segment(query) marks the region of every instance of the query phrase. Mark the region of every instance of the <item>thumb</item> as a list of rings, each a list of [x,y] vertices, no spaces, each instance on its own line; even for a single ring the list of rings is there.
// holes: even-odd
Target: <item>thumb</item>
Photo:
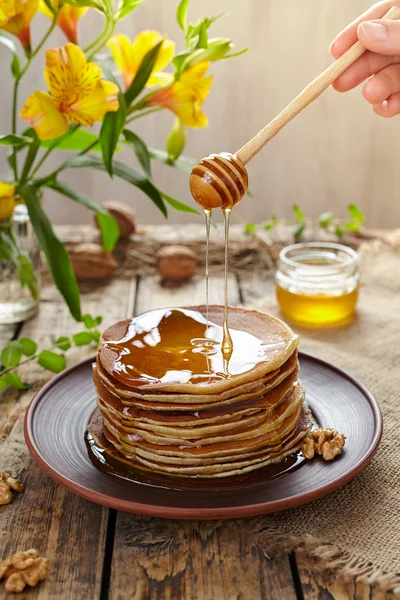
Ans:
[[[382,20],[367,21],[362,23],[358,26],[357,33],[359,40],[367,49],[379,54],[391,55],[394,54],[400,54],[400,20],[394,20],[394,21],[381,19]]]

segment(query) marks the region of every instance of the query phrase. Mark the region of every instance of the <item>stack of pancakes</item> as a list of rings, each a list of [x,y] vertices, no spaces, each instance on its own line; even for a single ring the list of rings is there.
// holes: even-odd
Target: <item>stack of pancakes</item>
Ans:
[[[223,307],[210,306],[207,313],[206,307],[155,310],[130,320],[120,322],[106,330],[102,336],[94,369],[94,379],[102,421],[103,434],[121,459],[121,465],[175,476],[213,478],[245,473],[282,460],[299,449],[311,425],[304,401],[304,391],[299,381],[299,368],[297,352],[298,338],[285,323],[271,316],[241,308],[229,310],[229,329],[234,344],[231,356],[224,356],[221,350],[223,315]]]

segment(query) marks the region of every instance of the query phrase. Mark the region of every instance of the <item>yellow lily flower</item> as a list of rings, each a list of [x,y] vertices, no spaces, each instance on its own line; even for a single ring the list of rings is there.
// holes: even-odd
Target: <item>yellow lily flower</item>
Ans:
[[[212,77],[204,77],[209,67],[209,62],[201,62],[183,72],[179,80],[175,82],[169,87],[156,91],[147,98],[146,106],[158,106],[169,109],[177,115],[182,124],[194,128],[199,128],[208,126],[208,120],[206,116],[202,111],[202,105],[208,94],[212,83]]]
[[[57,20],[57,24],[62,30],[69,41],[75,44],[78,44],[78,22],[87,11],[88,7],[80,7],[71,5],[66,3],[62,5],[62,6],[58,13]],[[53,19],[54,14],[48,7],[44,1],[45,0],[40,0],[39,9],[46,17]],[[51,0],[51,5],[54,12],[58,10],[59,3],[58,0]]]
[[[142,61],[144,57],[154,46],[160,42],[163,36],[157,31],[146,30],[138,34],[131,44],[127,35],[119,34],[111,38],[107,43],[116,64],[123,76],[125,88],[129,87],[136,75]],[[169,39],[165,39],[158,54],[152,73],[146,85],[149,87],[168,84],[172,79],[172,75],[160,72],[170,62],[174,55],[175,47],[175,43]]]
[[[4,182],[0,181],[0,221],[11,217],[16,202],[14,197],[15,193],[15,186],[11,184]]]
[[[37,11],[39,0],[1,0],[0,5],[0,28],[18,37],[26,51],[30,52],[31,48],[30,41],[30,23]]]
[[[82,50],[72,43],[68,43],[62,48],[57,48],[46,52],[45,80],[50,92],[36,91],[29,97],[20,113],[21,118],[26,119],[35,130],[38,137],[42,140],[52,139],[63,135],[69,128],[69,124],[78,124],[84,126],[92,126],[94,122],[101,120],[107,112],[118,110],[119,105],[118,100],[119,87],[115,84],[101,79],[102,70],[96,63],[88,62]]]

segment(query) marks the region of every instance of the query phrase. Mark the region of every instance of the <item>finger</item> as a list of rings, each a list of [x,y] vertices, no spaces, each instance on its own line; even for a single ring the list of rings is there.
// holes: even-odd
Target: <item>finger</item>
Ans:
[[[386,118],[390,118],[400,114],[400,92],[395,93],[382,103],[374,105],[373,108],[374,112],[379,115]]]
[[[335,39],[331,44],[330,51],[333,58],[337,59],[358,40],[357,31],[359,24],[363,22],[382,18],[392,6],[400,6],[400,0],[386,0],[375,5],[346,27]]]
[[[358,37],[361,43],[370,51],[385,55],[400,54],[400,20],[377,20],[373,21],[370,21],[360,24],[357,30]]]
[[[393,63],[399,58],[400,63],[400,57],[381,55],[367,51],[364,55],[363,55],[340,76],[336,80],[333,84],[334,89],[340,92],[344,92],[352,89],[376,73]]]
[[[363,86],[363,94],[366,100],[373,105],[380,104],[391,96],[400,91],[400,64],[396,64],[387,67],[378,73]]]

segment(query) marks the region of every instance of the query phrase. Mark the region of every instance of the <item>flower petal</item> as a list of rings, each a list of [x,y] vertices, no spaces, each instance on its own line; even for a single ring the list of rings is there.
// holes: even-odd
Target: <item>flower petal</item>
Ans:
[[[62,7],[57,19],[57,23],[64,33],[69,41],[75,44],[79,43],[78,42],[78,38],[77,25],[80,18],[86,13],[88,9],[84,7],[73,6],[69,4],[64,4]]]
[[[172,83],[174,79],[174,76],[170,73],[160,72],[156,72],[158,73],[154,73],[150,76],[148,81],[146,85],[147,87],[166,86]]]
[[[12,184],[7,183],[2,181],[0,181],[0,199],[11,198],[13,198],[15,193],[15,186]]]
[[[176,114],[179,118],[182,124],[194,128],[198,128],[207,126],[208,122],[206,115],[202,112],[202,105],[209,92],[212,82],[212,77],[204,77],[209,65],[207,62],[202,62],[186,70],[181,76],[181,78],[168,88],[157,91],[149,97],[147,104],[151,106],[156,105],[167,108]]]
[[[133,57],[132,46],[128,37],[122,34],[119,34],[112,37],[107,44],[115,62],[119,70],[123,76],[125,88],[129,87],[137,72],[139,64]]]
[[[119,89],[117,85],[111,82],[101,80],[90,94],[85,96],[69,107],[66,115],[70,123],[86,126],[92,126],[94,122],[101,120],[107,112],[115,111],[119,108],[118,97]]]
[[[35,130],[39,139],[43,140],[54,139],[64,134],[69,128],[68,122],[65,116],[58,111],[53,98],[48,94],[41,91],[37,91],[30,95],[20,113],[21,118],[27,120]]]
[[[39,0],[16,0],[13,2],[9,0],[1,1],[2,9],[0,13],[0,24],[8,14],[8,18],[6,22],[0,25],[2,29],[3,29],[14,35],[18,36],[27,28],[37,11]]]
[[[72,43],[68,43],[63,47],[50,50],[46,52],[45,81],[52,95],[61,106],[58,106],[62,112],[70,105],[74,103],[81,95],[90,94],[97,84],[100,79],[102,71],[100,66],[92,62],[87,63],[85,55],[79,47]]]

